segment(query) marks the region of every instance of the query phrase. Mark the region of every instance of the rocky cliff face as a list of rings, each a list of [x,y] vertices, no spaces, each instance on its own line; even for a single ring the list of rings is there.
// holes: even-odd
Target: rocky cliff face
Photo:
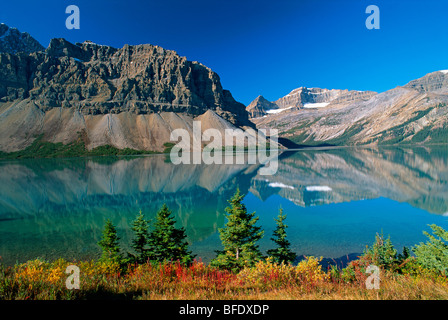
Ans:
[[[151,45],[125,46],[119,49],[88,42],[73,44],[63,39],[53,39],[45,52],[19,53],[0,52],[0,121],[4,135],[0,139],[0,150],[7,151],[19,150],[30,144],[33,136],[43,134],[47,141],[68,143],[84,132],[88,138],[86,142],[89,148],[108,143],[120,148],[126,147],[149,150],[163,150],[163,144],[169,141],[169,133],[176,128],[190,128],[193,119],[209,111],[234,127],[255,127],[250,121],[244,105],[235,101],[230,92],[222,88],[219,77],[215,72],[200,63],[190,61],[172,51]],[[17,133],[17,123],[21,124],[21,130]]]
[[[45,49],[41,44],[27,33],[26,32],[22,33],[17,28],[11,28],[5,24],[0,23],[0,52],[5,52],[14,54],[20,52],[29,53],[41,51],[44,51]]]
[[[116,114],[122,112],[131,112],[137,114],[147,114],[161,111],[182,112],[197,116],[211,109],[224,118],[237,125],[250,125],[244,106],[233,99],[230,93],[221,87],[219,76],[210,69],[197,62],[192,62],[174,52],[152,45],[124,46],[121,50],[88,42],[74,45],[63,39],[53,39],[45,52],[33,54],[28,56],[20,55],[2,54],[0,79],[9,79],[9,81],[1,81],[2,92],[1,99],[8,101],[28,97],[44,111],[57,107],[75,107],[84,114]]]

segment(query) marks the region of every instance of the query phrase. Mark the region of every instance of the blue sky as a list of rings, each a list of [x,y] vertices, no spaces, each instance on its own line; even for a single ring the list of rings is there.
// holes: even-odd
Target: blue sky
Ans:
[[[277,0],[273,1],[255,0],[200,0],[126,1],[43,0],[39,1],[4,1],[1,6],[0,21],[29,33],[46,47],[51,38],[62,37],[72,42],[93,41],[97,43],[119,47],[128,44],[149,43],[173,50],[191,60],[200,61],[219,74],[224,88],[230,90],[238,101],[247,104],[260,94],[271,100],[276,100],[299,86],[345,89],[383,91],[402,85],[435,70],[448,69],[448,1],[424,0]],[[78,5],[81,13],[81,29],[68,31],[65,26],[66,15],[65,8],[70,4]],[[380,30],[368,30],[365,26],[367,5],[378,5],[380,12]]]

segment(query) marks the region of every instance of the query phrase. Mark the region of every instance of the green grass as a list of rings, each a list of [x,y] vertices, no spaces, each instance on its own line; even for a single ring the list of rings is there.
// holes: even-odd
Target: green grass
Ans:
[[[164,149],[163,153],[170,153],[172,149],[176,144],[175,143],[167,142],[165,143],[164,144],[165,149]]]
[[[19,159],[42,158],[74,157],[95,156],[124,156],[131,155],[154,154],[159,152],[142,150],[138,150],[127,148],[121,149],[108,145],[100,146],[90,150],[85,147],[85,143],[80,139],[74,142],[68,144],[58,143],[54,143],[43,141],[43,136],[41,135],[35,139],[31,145],[24,149],[19,151],[7,153],[5,152],[0,152],[0,159]]]

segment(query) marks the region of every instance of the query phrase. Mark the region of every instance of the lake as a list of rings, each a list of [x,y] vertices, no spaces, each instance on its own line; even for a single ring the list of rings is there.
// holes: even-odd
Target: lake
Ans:
[[[373,243],[377,232],[391,237],[392,242],[401,253],[403,246],[410,247],[427,239],[422,232],[430,230],[428,224],[437,224],[448,230],[448,146],[428,147],[336,148],[287,151],[281,153],[277,173],[273,175],[259,175],[260,166],[247,164],[229,165],[173,165],[165,154],[126,158],[106,157],[67,159],[40,159],[0,161],[0,255],[4,264],[9,265],[38,257],[49,259],[61,257],[80,260],[99,257],[100,251],[98,245],[105,219],[110,218],[117,227],[123,251],[128,252],[132,237],[131,224],[140,210],[150,219],[165,202],[173,212],[179,226],[184,226],[193,252],[206,263],[215,256],[214,250],[222,249],[218,231],[225,224],[224,209],[238,186],[245,196],[244,201],[248,210],[260,217],[258,223],[265,231],[265,236],[259,243],[263,254],[274,245],[271,238],[279,208],[287,214],[288,236],[293,250],[299,255],[312,255],[332,259],[354,258]]]

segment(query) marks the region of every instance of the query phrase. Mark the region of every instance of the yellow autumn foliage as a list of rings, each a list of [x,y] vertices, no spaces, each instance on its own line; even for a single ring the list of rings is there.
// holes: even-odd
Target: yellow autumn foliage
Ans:
[[[324,281],[329,279],[329,276],[324,272],[319,264],[322,258],[307,257],[296,266],[284,263],[278,264],[273,262],[271,257],[269,257],[264,260],[259,261],[254,267],[248,268],[244,268],[237,276],[247,284],[258,285],[268,284],[271,286],[282,285],[296,283],[305,283],[305,282],[313,284],[320,281]]]

